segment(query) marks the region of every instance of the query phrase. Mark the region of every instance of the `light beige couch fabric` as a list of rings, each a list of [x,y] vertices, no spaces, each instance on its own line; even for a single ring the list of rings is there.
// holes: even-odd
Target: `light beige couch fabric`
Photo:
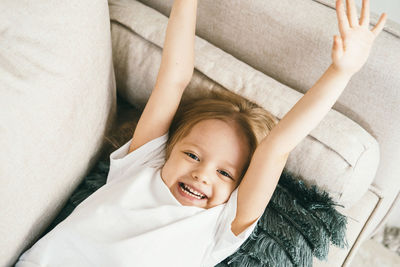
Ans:
[[[96,161],[99,150],[103,142],[103,134],[111,121],[109,116],[116,103],[115,82],[112,64],[109,16],[107,1],[72,0],[68,1],[45,0],[40,2],[27,1],[1,0],[0,5],[0,104],[1,108],[0,127],[0,266],[10,266],[21,252],[28,247],[49,224],[81,180]]]
[[[53,0],[46,0],[36,4],[31,1],[17,1],[5,0],[0,2],[1,17],[0,22],[0,89],[1,95],[0,152],[0,266],[9,266],[23,250],[28,248],[55,216],[71,193],[96,160],[104,132],[112,116],[115,103],[115,88],[112,68],[108,10],[106,1],[70,1],[63,3]],[[258,0],[254,1],[200,0],[196,44],[196,53],[206,55],[196,62],[196,71],[186,94],[194,93],[200,87],[211,89],[218,84],[256,100],[251,87],[264,92],[260,104],[281,117],[312,85],[328,65],[332,34],[337,34],[335,12],[329,5],[309,0]],[[334,108],[346,116],[333,111],[327,121],[347,126],[348,132],[332,134],[345,137],[338,143],[329,143],[332,133],[318,135],[320,129],[330,126],[320,125],[304,142],[303,150],[310,146],[311,151],[321,153],[333,161],[315,168],[316,173],[328,167],[332,179],[342,176],[335,172],[340,164],[356,170],[360,163],[355,161],[373,162],[377,155],[371,147],[378,148],[375,138],[380,144],[380,160],[374,182],[365,194],[353,195],[341,190],[350,186],[347,182],[362,183],[361,191],[365,191],[374,174],[375,162],[364,181],[354,179],[338,181],[330,191],[340,201],[356,204],[342,211],[351,218],[348,235],[352,251],[330,249],[328,266],[347,265],[362,240],[376,227],[392,204],[400,183],[397,161],[400,153],[400,142],[396,134],[399,130],[399,67],[400,49],[398,31],[392,30],[381,34],[366,66],[353,79]],[[167,18],[159,17],[155,20],[156,30],[144,20],[140,28],[145,28],[149,35],[133,34],[132,30],[114,21],[112,31],[120,32],[121,40],[112,37],[131,51],[116,51],[117,57],[128,56],[135,62],[131,65],[126,61],[118,62],[119,84],[127,86],[120,91],[133,103],[144,105],[154,84],[160,59]],[[167,16],[173,0],[141,0]],[[134,41],[124,42],[122,27]],[[293,168],[304,162],[293,161],[302,153],[290,158]],[[299,168],[296,172],[307,176],[307,169]],[[144,86],[135,91],[128,88],[137,84]],[[148,58],[134,52],[138,50],[147,53]],[[236,75],[238,70],[248,74]],[[132,75],[139,71],[143,76]],[[366,155],[361,154],[362,149],[366,149]],[[221,65],[230,67],[221,70]],[[345,148],[351,145],[355,150]]]
[[[365,194],[374,176],[379,160],[379,147],[375,139],[358,125],[338,112],[331,110],[327,116],[318,126],[290,155],[286,168],[304,177],[308,183],[317,185],[330,193],[333,198],[339,203],[350,207]],[[119,91],[134,105],[143,108],[153,88],[160,63],[162,50],[168,18],[151,8],[139,2],[130,0],[111,0],[110,5],[110,15],[112,22],[112,31],[114,58],[114,63]],[[195,45],[195,74],[188,88],[189,94],[201,90],[211,89],[217,83],[228,89],[248,98],[259,104],[276,116],[281,119],[300,98],[302,94],[274,80],[233,57],[204,40],[196,36]]]
[[[322,0],[318,2],[313,0],[257,0],[253,1],[203,0],[198,3],[198,16],[196,34],[221,49],[258,70],[301,93],[305,93],[318,79],[330,63],[330,53],[334,35],[339,34],[336,13],[333,7],[335,0]],[[400,55],[400,26],[389,19],[388,25],[377,39],[366,64],[352,79],[333,108],[357,123],[377,140],[380,146],[380,163],[373,182],[374,192],[380,196],[379,208],[370,219],[374,222],[365,230],[373,234],[393,203],[400,188],[400,139],[398,134],[400,130]],[[139,0],[168,17],[173,0]],[[371,28],[379,15],[371,14]]]
[[[327,37],[336,23],[335,11],[320,3],[302,0],[295,3],[287,1],[255,1],[250,3],[203,0],[199,4],[196,44],[195,72],[193,78],[186,91],[186,95],[195,94],[197,90],[210,90],[219,84],[253,100],[281,118],[302,95],[286,85],[296,81],[294,88],[303,93],[315,82],[330,63],[331,40]],[[347,235],[350,245],[347,251],[331,246],[328,263],[315,260],[315,266],[348,266],[362,241],[370,235],[388,210],[399,188],[399,184],[394,175],[381,184],[389,189],[384,191],[375,185],[370,185],[374,178],[377,185],[382,178],[376,178],[375,169],[382,154],[374,138],[368,133],[372,127],[359,118],[367,112],[342,114],[332,110],[320,125],[293,152],[287,164],[288,168],[308,178],[318,172],[319,176],[309,181],[330,192],[335,199],[345,204],[347,208],[342,210],[349,218]],[[155,82],[161,55],[167,21],[172,1],[140,0],[146,5],[142,6],[132,1],[110,0],[110,14],[112,21],[112,30],[115,68],[119,91],[126,99],[139,108],[143,108]],[[369,71],[367,76],[361,72],[356,75],[363,75],[364,88],[368,93],[357,93],[362,88],[351,89],[354,78],[347,88],[352,100],[350,107],[358,105],[382,123],[380,109],[390,116],[390,111],[398,112],[397,107],[391,104],[399,100],[399,96],[391,84],[399,84],[397,78],[393,75],[397,67],[392,58],[387,60],[381,48],[377,55],[374,50],[365,68]],[[384,84],[384,88],[389,91],[382,102],[368,96],[377,93],[378,88],[374,86]],[[391,47],[400,40],[388,38],[387,32],[383,32],[384,39],[380,45]],[[354,173],[347,175],[342,162],[347,162],[349,168],[355,168]],[[303,154],[310,154],[313,161],[318,166],[310,166]],[[316,17],[307,22],[308,18],[300,15],[312,12]],[[146,8],[147,6],[163,12],[163,17]],[[392,164],[394,159],[387,154],[393,154],[393,149],[384,154]],[[349,111],[344,106],[339,104],[340,98],[334,108]],[[270,78],[267,74],[273,75],[278,63],[280,64],[276,77]],[[385,135],[391,135],[389,143],[393,141],[394,135],[389,130],[385,130]],[[361,154],[360,146],[366,150],[368,161]],[[364,105],[380,105],[377,110]],[[277,13],[280,19],[275,21],[272,14]],[[300,20],[299,25],[293,21],[293,17]],[[380,69],[387,72],[373,74]],[[263,68],[252,68],[257,64]],[[211,40],[213,44],[209,43],[204,39]],[[300,87],[307,82],[307,87]],[[399,54],[395,48],[395,55]]]

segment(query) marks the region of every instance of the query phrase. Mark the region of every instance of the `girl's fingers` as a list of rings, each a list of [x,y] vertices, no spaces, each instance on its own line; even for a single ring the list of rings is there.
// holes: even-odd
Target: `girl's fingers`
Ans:
[[[338,20],[339,30],[341,34],[341,36],[345,36],[345,32],[349,29],[349,23],[347,17],[345,13],[344,6],[342,0],[338,0],[336,3],[336,9]]]
[[[386,13],[383,13],[380,17],[378,22],[371,31],[373,32],[376,37],[382,30],[385,24],[387,16]]]
[[[354,1],[355,0],[346,0],[346,4],[347,14],[349,22],[349,23],[351,27],[358,26],[358,22],[357,11]]]
[[[361,27],[362,26],[367,26],[368,28],[370,21],[370,15],[369,4],[369,0],[363,0],[362,7],[360,22]]]

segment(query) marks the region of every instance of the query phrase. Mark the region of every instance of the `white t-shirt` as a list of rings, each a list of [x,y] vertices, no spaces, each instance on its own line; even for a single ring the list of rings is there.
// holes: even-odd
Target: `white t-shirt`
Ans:
[[[231,232],[231,225],[236,213],[237,189],[233,191],[228,202],[209,209],[192,206],[184,206],[174,197],[160,176],[160,171],[165,161],[165,145],[168,138],[168,133],[145,144],[127,155],[132,139],[110,155],[110,168],[106,184],[78,205],[70,215],[36,243],[20,257],[15,267],[30,266],[86,266],[114,266],[136,266],[145,267],[164,266],[179,267],[214,266],[236,251],[252,232],[258,221],[256,221],[237,237]]]

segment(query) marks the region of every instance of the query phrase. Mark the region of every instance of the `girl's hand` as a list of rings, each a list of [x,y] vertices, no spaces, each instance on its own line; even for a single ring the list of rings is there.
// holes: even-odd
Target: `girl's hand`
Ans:
[[[346,16],[342,0],[336,0],[336,13],[337,13],[340,36],[335,35],[332,53],[333,68],[339,72],[352,75],[353,74],[360,70],[367,60],[374,40],[383,29],[387,16],[384,12],[380,17],[378,22],[372,30],[369,30],[369,0],[363,0],[360,21],[357,18],[357,12],[354,0],[346,0],[347,12],[347,16]]]

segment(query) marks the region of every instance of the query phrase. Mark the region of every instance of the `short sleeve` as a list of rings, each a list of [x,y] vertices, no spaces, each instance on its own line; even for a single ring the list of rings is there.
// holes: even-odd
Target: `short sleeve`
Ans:
[[[248,227],[241,233],[237,236],[234,235],[231,229],[231,224],[234,219],[236,215],[237,201],[238,187],[232,193],[227,203],[226,203],[218,222],[217,231],[216,231],[214,248],[212,250],[210,257],[213,260],[217,263],[223,260],[234,253],[246,240],[250,236],[258,222],[261,216],[252,224]]]
[[[159,167],[163,165],[165,161],[165,149],[168,138],[168,133],[164,134],[164,135],[154,139],[146,143],[135,150],[128,154],[129,148],[132,141],[132,138],[126,143],[118,149],[110,154],[110,168],[109,173],[107,179],[107,183],[121,176],[128,169],[137,168],[141,166],[145,166],[155,168]]]

